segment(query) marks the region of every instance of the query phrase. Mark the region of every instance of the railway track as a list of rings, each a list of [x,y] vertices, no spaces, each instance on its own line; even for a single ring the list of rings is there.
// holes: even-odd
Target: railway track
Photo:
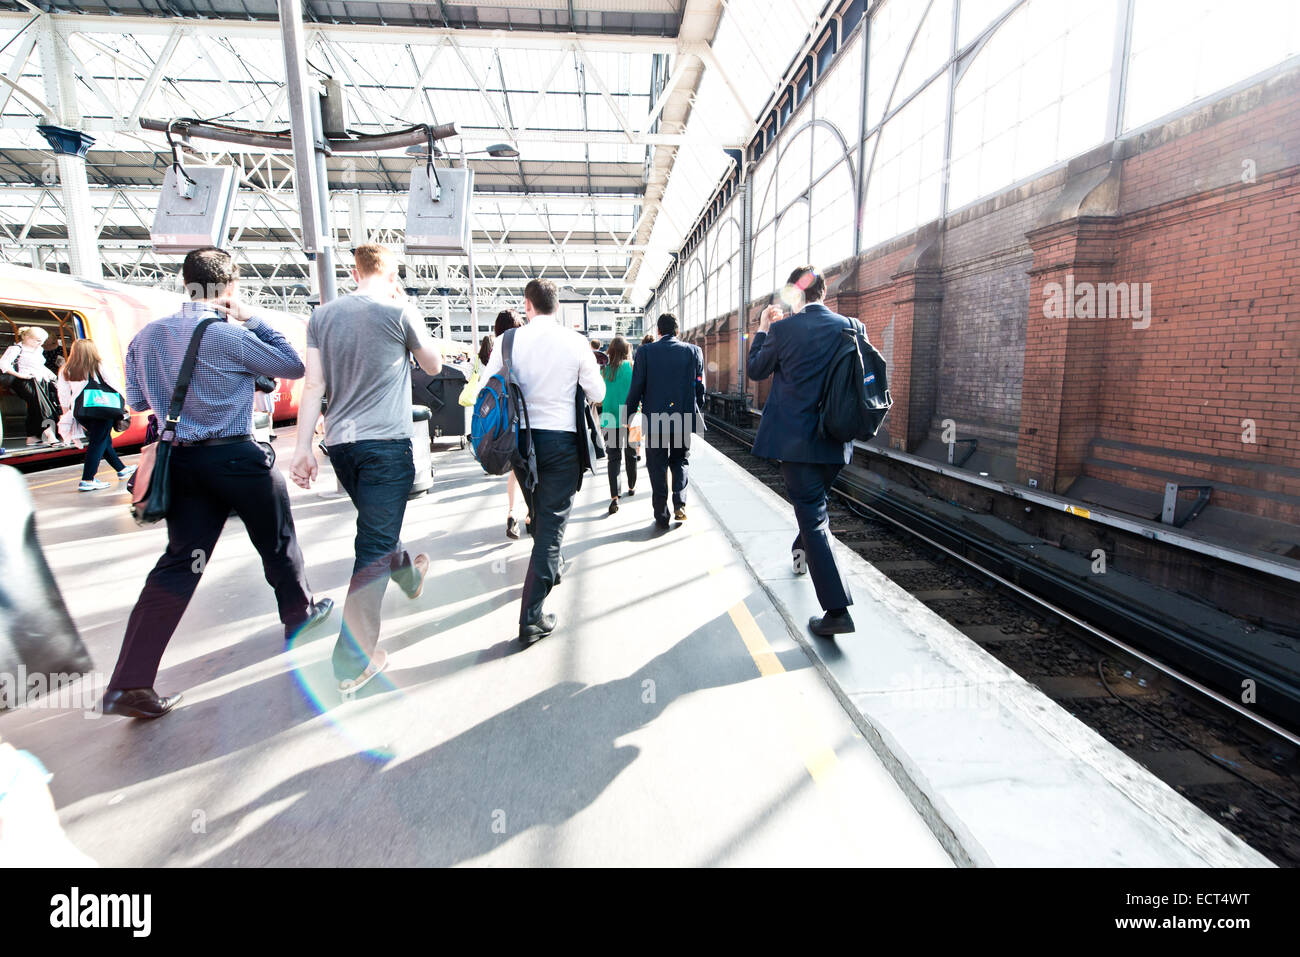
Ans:
[[[909,522],[906,510],[890,508],[876,493],[866,496],[847,473],[830,510],[832,532],[838,539],[993,655],[1278,865],[1300,867],[1300,755],[1289,733],[1240,710],[1151,654],[1139,652],[1050,600],[969,561]],[[750,454],[752,433],[709,415],[709,443],[779,492],[784,492],[777,467]]]

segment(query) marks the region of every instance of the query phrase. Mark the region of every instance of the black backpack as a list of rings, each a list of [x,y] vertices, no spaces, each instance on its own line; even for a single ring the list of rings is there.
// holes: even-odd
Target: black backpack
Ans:
[[[829,364],[819,407],[818,435],[834,442],[867,441],[875,435],[892,405],[892,400],[887,383],[886,364],[883,357],[851,324],[841,332],[839,342]]]

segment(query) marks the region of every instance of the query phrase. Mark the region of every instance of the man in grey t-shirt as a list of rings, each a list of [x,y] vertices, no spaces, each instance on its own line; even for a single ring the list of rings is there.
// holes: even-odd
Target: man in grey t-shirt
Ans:
[[[306,370],[292,474],[296,484],[309,489],[319,470],[312,446],[314,415],[327,395],[326,442],[335,475],[357,508],[354,567],[343,615],[343,625],[333,653],[333,666],[341,694],[353,694],[387,666],[387,654],[378,648],[382,599],[388,580],[394,580],[412,600],[420,595],[429,565],[428,555],[409,556],[399,538],[413,475],[410,356],[431,376],[441,372],[442,358],[415,310],[400,301],[396,258],[390,250],[376,244],[362,244],[355,251],[356,292],[316,308],[308,325]]]

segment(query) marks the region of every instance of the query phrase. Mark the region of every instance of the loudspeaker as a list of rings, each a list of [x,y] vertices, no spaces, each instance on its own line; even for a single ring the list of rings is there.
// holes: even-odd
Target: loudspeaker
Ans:
[[[206,246],[224,246],[238,188],[237,170],[231,166],[186,166],[185,171],[194,182],[190,183],[173,167],[166,172],[161,195],[150,237],[157,253],[182,254]]]
[[[431,192],[431,182],[426,163],[418,163],[412,169],[405,235],[405,252],[409,255],[444,255],[467,256],[470,248],[471,230],[469,214],[473,171],[468,169],[438,168],[435,175],[441,188],[436,201]]]

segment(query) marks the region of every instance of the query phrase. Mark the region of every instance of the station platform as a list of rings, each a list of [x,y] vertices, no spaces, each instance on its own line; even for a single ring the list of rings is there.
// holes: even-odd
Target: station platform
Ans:
[[[409,503],[404,538],[434,563],[422,597],[413,602],[389,588],[382,643],[392,657],[388,671],[351,702],[340,701],[328,662],[340,611],[306,640],[286,649],[256,554],[232,517],[161,668],[158,692],[185,691],[183,705],[160,721],[139,722],[75,710],[23,709],[0,720],[4,739],[37,754],[54,775],[50,786],[69,838],[103,865],[860,865],[1265,866],[1268,861],[997,662],[845,547],[837,547],[854,583],[856,632],[832,642],[813,639],[803,625],[816,608],[811,584],[789,568],[792,510],[772,491],[700,440],[693,449],[688,521],[662,532],[652,526],[648,480],[610,517],[605,476],[587,476],[573,508],[563,551],[569,568],[546,606],[560,617],[555,635],[525,650],[516,639],[519,594],[531,542],[505,539],[505,479],[486,477],[467,451],[438,450],[433,491]],[[28,475],[47,556],[100,671],[113,668],[127,614],[165,541],[163,528],[138,528],[127,514],[125,491],[79,494],[74,468]],[[313,589],[342,605],[352,561],[352,508],[324,462],[314,490],[289,489]],[[293,433],[281,431],[279,467],[285,470]]]

